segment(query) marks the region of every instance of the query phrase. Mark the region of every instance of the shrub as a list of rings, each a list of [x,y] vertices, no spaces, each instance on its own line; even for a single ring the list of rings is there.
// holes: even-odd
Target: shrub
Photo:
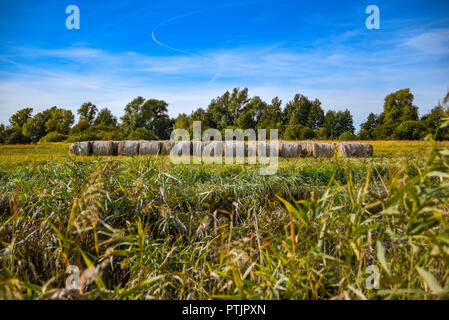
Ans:
[[[304,140],[308,139],[312,139],[315,138],[315,134],[314,130],[308,127],[303,127],[300,132],[300,139]]]
[[[88,120],[80,120],[78,124],[71,129],[69,133],[71,135],[83,132],[88,130],[92,127],[91,126]]]
[[[30,142],[30,139],[24,136],[20,131],[13,129],[6,138],[5,141],[6,144],[25,144]]]
[[[340,141],[352,141],[357,139],[356,135],[355,135],[352,133],[348,131],[347,131],[343,133],[338,137],[339,142]]]
[[[144,128],[137,128],[137,129],[131,132],[126,139],[127,140],[157,140],[159,139],[157,135],[152,131],[148,129]]]
[[[426,131],[427,131],[425,126],[422,122],[418,121],[406,121],[402,123],[394,130],[394,131],[393,135],[394,139],[401,140],[417,140],[422,139],[426,135]]]
[[[93,131],[94,130],[87,130],[87,131],[72,135],[69,136],[67,140],[67,142],[90,141],[93,140],[101,140],[101,138],[98,133]]]
[[[50,132],[45,136],[40,139],[39,142],[61,142],[67,140],[68,136],[67,135],[56,132]]]
[[[115,140],[120,141],[125,139],[125,137],[123,133],[120,131],[116,130],[114,131],[100,131],[96,134],[100,137],[101,140]]]

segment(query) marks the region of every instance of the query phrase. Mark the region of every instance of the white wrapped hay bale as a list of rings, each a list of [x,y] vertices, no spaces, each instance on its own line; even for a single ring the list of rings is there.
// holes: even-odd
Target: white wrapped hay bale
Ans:
[[[258,156],[261,157],[277,157],[280,155],[281,143],[282,142],[277,141],[269,142],[261,141],[257,143]]]
[[[92,155],[99,156],[112,156],[117,155],[118,151],[118,147],[116,142],[110,141],[93,141],[92,144]]]
[[[315,152],[314,157],[333,157],[335,154],[335,147],[333,144],[329,143],[315,143]]]
[[[204,141],[206,142],[202,142],[202,153],[203,157],[222,157],[224,154],[224,143],[221,141]]]
[[[202,141],[192,141],[192,155],[196,157],[202,157],[203,145]]]
[[[137,155],[139,154],[140,142],[138,141],[121,141],[119,142],[118,143],[118,155]]]
[[[161,141],[161,147],[160,154],[163,155],[170,155],[171,150],[173,142],[174,141]]]
[[[79,142],[71,145],[70,148],[70,153],[75,155],[88,156],[92,154],[92,143],[87,141],[85,142]]]
[[[334,144],[328,143],[320,143],[308,141],[298,142],[299,146],[299,152],[300,156],[305,157],[330,157],[334,156],[335,151],[335,147]]]
[[[192,145],[191,141],[171,141],[170,155],[175,156],[190,156],[192,151]]]
[[[348,142],[342,142],[340,143],[336,143],[336,145],[337,151],[339,156],[346,157],[368,157],[372,156],[373,152],[373,148],[372,145],[364,143]]]
[[[307,141],[302,141],[298,143],[299,145],[299,153],[301,157],[313,157],[316,152],[315,149],[315,142]]]
[[[223,152],[225,157],[228,158],[238,157],[241,158],[245,157],[245,155],[247,155],[248,148],[247,150],[247,144],[243,141],[237,141],[231,140],[233,141],[224,141],[223,144],[223,148],[224,148]]]
[[[250,157],[256,157],[257,155],[258,146],[258,142],[256,141],[250,140],[252,141],[248,141],[245,145],[245,156]]]
[[[300,143],[296,142],[281,142],[280,151],[280,156],[284,158],[296,158],[300,156]]]
[[[140,141],[139,151],[139,155],[159,155],[161,151],[161,149],[162,143],[159,141]]]

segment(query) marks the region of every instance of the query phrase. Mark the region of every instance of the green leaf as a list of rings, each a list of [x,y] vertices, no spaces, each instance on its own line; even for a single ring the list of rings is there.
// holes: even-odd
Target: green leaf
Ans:
[[[385,257],[385,249],[382,243],[383,242],[377,241],[377,257],[383,268],[387,273],[389,275],[391,275],[391,272],[388,264]]]
[[[436,279],[433,275],[433,274],[420,267],[416,267],[417,270],[420,275],[427,284],[434,294],[441,295],[445,294],[445,291],[440,285]]]

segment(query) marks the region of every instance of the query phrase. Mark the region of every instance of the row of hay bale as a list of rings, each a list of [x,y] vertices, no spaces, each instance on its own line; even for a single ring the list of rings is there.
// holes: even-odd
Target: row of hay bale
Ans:
[[[271,143],[252,141],[243,143],[234,141],[225,142],[219,141],[210,141],[206,142],[196,141],[90,141],[86,142],[81,142],[71,145],[70,152],[76,155],[114,156],[121,155],[172,155],[217,156],[233,157],[237,154],[247,157],[256,156],[278,156],[284,158],[311,157],[331,157],[336,154],[343,157],[369,157],[373,155],[373,149],[372,145],[366,143],[348,142],[322,143],[310,141],[288,142]]]

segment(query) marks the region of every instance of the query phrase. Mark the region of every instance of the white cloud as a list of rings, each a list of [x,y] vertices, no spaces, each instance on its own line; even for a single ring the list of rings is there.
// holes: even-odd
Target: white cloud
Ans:
[[[423,52],[428,53],[434,55],[440,55],[449,54],[449,28],[444,29],[437,29],[422,33],[412,37],[406,40],[405,44],[410,47],[415,48]]]
[[[449,83],[446,40],[441,38],[449,29],[434,29],[397,42],[397,47],[389,43],[374,51],[364,50],[341,46],[329,48],[319,47],[298,51],[288,50],[278,46],[266,48],[239,48],[201,52],[196,56],[187,55],[151,56],[132,52],[112,53],[93,48],[67,48],[56,50],[30,48],[20,49],[12,54],[0,57],[2,65],[0,76],[0,122],[5,123],[13,112],[22,107],[29,106],[35,108],[36,112],[55,105],[66,107],[74,111],[85,101],[92,101],[100,107],[110,107],[115,114],[121,115],[126,104],[138,95],[166,100],[170,104],[169,111],[173,117],[182,112],[188,113],[199,107],[205,108],[211,99],[234,87],[249,87],[251,95],[258,95],[268,101],[277,95],[286,102],[292,98],[296,92],[321,99],[324,108],[351,109],[357,124],[363,121],[369,113],[381,111],[384,95],[401,88],[410,87],[415,94],[416,102],[423,112],[435,105]],[[446,58],[446,62],[436,61],[435,56]],[[410,48],[404,51],[404,42]]]

